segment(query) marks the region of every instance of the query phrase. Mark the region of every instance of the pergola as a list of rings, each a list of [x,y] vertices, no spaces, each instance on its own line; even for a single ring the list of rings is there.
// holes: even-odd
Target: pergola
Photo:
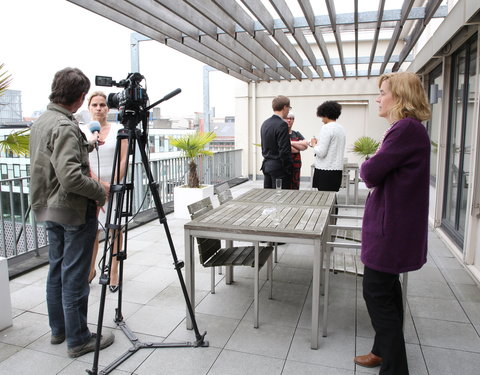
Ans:
[[[441,6],[443,0],[412,1],[384,0],[298,0],[67,0],[100,15],[202,62],[209,66],[246,82],[295,80],[377,76],[385,72],[400,70],[402,64],[412,62],[414,48],[431,19],[447,17],[447,6]]]

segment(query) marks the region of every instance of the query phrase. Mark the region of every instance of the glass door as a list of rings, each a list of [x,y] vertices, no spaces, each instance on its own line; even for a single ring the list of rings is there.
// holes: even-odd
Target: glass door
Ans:
[[[473,123],[474,97],[474,82],[476,74],[476,37],[470,40],[452,56],[452,69],[449,122],[449,127],[447,145],[446,185],[443,211],[442,226],[457,244],[463,249],[465,226],[467,211],[466,207],[469,185],[471,146],[471,135]]]

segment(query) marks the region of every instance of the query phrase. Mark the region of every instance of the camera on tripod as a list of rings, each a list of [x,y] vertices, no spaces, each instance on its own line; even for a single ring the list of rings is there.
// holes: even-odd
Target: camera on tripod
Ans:
[[[104,76],[95,76],[95,84],[98,86],[103,86],[110,87],[114,86],[119,87],[124,87],[123,91],[116,93],[109,93],[107,101],[107,107],[112,108],[119,109],[119,120],[123,125],[127,124],[129,119],[132,119],[135,124],[141,120],[141,115],[146,109],[148,101],[147,90],[140,86],[140,83],[145,77],[139,73],[128,73],[127,78],[118,82],[114,81],[112,77]]]

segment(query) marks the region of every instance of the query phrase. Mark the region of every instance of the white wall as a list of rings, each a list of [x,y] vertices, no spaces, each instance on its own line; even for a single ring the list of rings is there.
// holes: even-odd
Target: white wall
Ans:
[[[252,83],[245,90],[238,92],[236,100],[236,122],[235,131],[236,147],[244,149],[243,158],[243,175],[261,175],[260,168],[262,161],[261,149],[253,144],[260,144],[260,128],[264,120],[272,115],[271,101],[277,95],[289,96],[295,115],[294,129],[301,132],[306,139],[310,139],[313,135],[318,136],[322,122],[316,115],[316,107],[327,100],[335,100],[342,104],[342,114],[338,121],[345,127],[347,134],[346,156],[350,162],[360,162],[360,158],[351,152],[353,142],[360,136],[367,135],[380,140],[387,125],[384,119],[377,115],[378,106],[375,100],[378,94],[378,77],[369,79],[365,78],[330,79],[320,80],[321,79],[288,82]],[[302,153],[302,177],[310,177],[310,166],[313,162],[313,154],[310,148]]]

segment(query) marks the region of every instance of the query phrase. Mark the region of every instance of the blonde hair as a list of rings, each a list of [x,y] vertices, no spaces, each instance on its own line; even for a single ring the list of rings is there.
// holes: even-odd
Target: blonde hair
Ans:
[[[94,97],[99,96],[103,97],[103,98],[107,99],[107,98],[106,94],[102,91],[95,91],[89,96],[88,101],[88,106],[90,106],[91,101]]]
[[[398,72],[394,73],[383,74],[379,79],[378,87],[380,88],[383,82],[388,81],[391,92],[395,103],[392,107],[390,114],[391,118],[395,120],[399,120],[403,118],[410,117],[416,118],[420,121],[425,121],[431,117],[431,111],[426,92],[418,75],[410,72]]]

